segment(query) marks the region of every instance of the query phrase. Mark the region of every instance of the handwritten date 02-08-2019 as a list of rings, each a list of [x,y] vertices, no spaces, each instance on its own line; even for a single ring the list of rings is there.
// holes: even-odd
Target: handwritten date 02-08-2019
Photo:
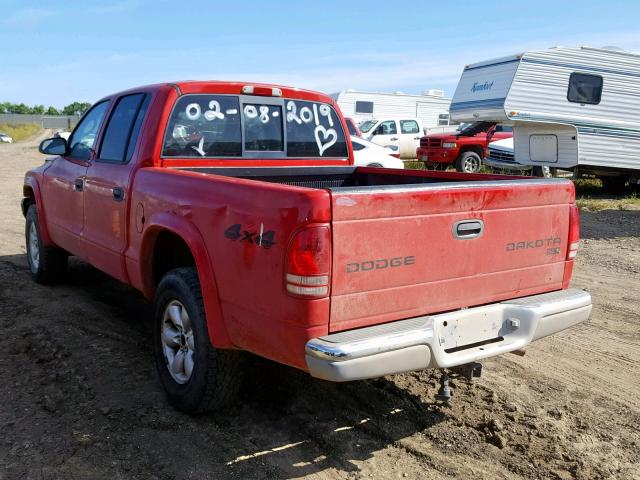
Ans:
[[[331,108],[327,105],[313,103],[311,108],[304,106],[299,109],[297,103],[291,100],[286,103],[286,122],[301,125],[315,123],[314,136],[318,149],[319,155],[323,156],[324,152],[336,143],[338,138],[337,132],[334,127]],[[237,109],[228,109],[222,112],[219,101],[211,100],[208,105],[209,109],[203,112],[199,103],[190,103],[185,110],[185,115],[189,120],[196,121],[202,116],[208,121],[225,120],[225,115],[234,115],[238,113]],[[243,112],[246,119],[257,119],[264,124],[268,123],[271,118],[280,118],[280,109],[270,110],[269,105],[244,105]],[[206,153],[203,148],[203,138],[198,148],[194,147],[203,157]],[[322,119],[326,119],[328,126],[322,125]]]

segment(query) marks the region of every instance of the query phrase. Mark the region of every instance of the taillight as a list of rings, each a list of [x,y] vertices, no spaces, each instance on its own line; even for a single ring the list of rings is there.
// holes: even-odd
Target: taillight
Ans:
[[[327,297],[329,290],[330,271],[331,261],[331,233],[328,225],[305,227],[297,232],[291,240],[287,251],[285,280],[287,292],[296,296],[311,298]]]
[[[580,235],[579,212],[577,205],[570,205],[569,226],[568,245],[567,256],[567,260],[573,259],[577,254],[578,249],[579,245]]]

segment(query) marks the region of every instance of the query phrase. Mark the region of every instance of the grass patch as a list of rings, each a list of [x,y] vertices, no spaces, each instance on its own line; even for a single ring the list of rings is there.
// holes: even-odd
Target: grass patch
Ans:
[[[0,132],[4,132],[13,138],[13,143],[18,142],[26,139],[33,136],[41,130],[41,126],[37,124],[32,123],[20,124],[12,124],[0,123]]]
[[[425,166],[424,162],[411,160],[409,160],[403,162],[406,169],[425,170]]]
[[[634,193],[621,198],[601,198],[581,197],[577,198],[576,202],[579,208],[588,211],[617,210],[640,210],[640,198]]]

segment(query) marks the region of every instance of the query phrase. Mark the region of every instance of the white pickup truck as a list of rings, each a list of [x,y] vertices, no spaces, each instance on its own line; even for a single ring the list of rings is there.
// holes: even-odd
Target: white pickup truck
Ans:
[[[363,137],[368,140],[379,145],[390,148],[399,153],[401,159],[411,159],[416,157],[416,151],[419,146],[420,138],[425,133],[423,124],[420,119],[403,117],[397,118],[388,118],[386,117],[378,120],[374,119],[362,122],[359,127]]]

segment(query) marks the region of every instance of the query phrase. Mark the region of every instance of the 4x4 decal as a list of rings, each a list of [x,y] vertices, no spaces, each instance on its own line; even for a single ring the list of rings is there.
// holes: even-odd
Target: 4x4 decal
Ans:
[[[261,224],[260,232],[252,231],[244,229],[241,224],[233,224],[224,231],[224,236],[232,241],[247,242],[257,245],[265,249],[269,249],[276,244],[274,239],[275,235],[275,231],[271,230],[264,232],[263,229],[263,225]]]

